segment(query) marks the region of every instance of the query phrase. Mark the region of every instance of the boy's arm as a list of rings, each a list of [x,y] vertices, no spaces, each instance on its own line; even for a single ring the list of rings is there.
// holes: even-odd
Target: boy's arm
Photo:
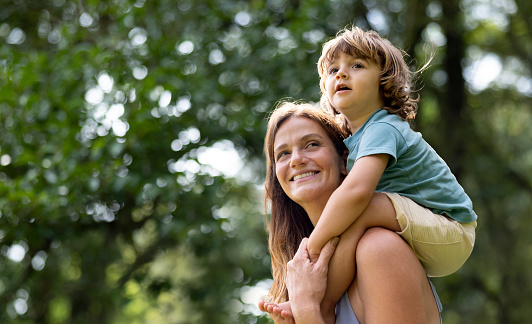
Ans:
[[[349,173],[343,182],[333,193],[328,201],[322,214],[315,228],[309,238],[308,245],[308,249],[311,260],[315,260],[319,254],[322,248],[328,240],[343,233],[361,214],[368,205],[374,193],[380,179],[388,163],[390,157],[386,154],[377,154],[363,157],[357,160]]]

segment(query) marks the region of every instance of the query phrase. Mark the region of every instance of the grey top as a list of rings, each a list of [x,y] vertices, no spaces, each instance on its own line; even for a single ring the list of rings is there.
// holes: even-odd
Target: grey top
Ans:
[[[346,291],[336,306],[336,319],[335,324],[360,324],[351,306],[347,292]],[[442,306],[435,288],[430,280],[427,276],[432,291],[440,314],[440,324],[442,319],[441,318]]]
[[[335,324],[360,324],[351,306],[347,292],[346,292],[337,304],[336,309],[336,320]]]

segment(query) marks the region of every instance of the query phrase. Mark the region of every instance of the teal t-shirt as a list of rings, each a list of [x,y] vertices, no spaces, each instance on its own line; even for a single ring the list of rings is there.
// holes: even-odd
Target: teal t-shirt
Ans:
[[[472,202],[446,164],[428,143],[422,138],[421,134],[412,130],[408,122],[404,121],[397,115],[388,113],[385,109],[378,109],[357,132],[344,141],[349,151],[347,169],[351,169],[356,160],[365,156],[379,154],[389,154],[390,160],[375,191],[395,193],[411,199],[420,205],[430,209],[433,213],[444,214],[461,223],[468,223],[476,220],[477,216],[473,210]]]

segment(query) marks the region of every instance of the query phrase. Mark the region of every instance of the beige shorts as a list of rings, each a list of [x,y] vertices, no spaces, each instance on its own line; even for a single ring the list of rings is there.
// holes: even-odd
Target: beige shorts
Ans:
[[[419,205],[410,199],[394,193],[385,193],[393,203],[401,230],[398,234],[410,245],[421,262],[427,274],[432,277],[439,277],[448,275],[457,271],[465,262],[471,254],[475,240],[475,229],[477,225],[476,221],[469,223],[461,223],[443,215],[435,214],[428,209]]]

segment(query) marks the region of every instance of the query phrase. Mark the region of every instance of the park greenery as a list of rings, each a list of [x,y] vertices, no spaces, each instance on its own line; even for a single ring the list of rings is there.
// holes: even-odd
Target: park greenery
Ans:
[[[476,247],[467,265],[451,276],[433,279],[444,307],[443,323],[525,323],[532,317],[532,217],[532,151],[530,145],[532,138],[532,3],[528,0],[265,0],[234,1],[228,0],[0,0],[0,323],[272,323],[256,309],[257,298],[267,290],[271,276],[262,194],[265,164],[262,150],[267,115],[282,98],[317,102],[320,97],[316,65],[323,42],[350,24],[375,30],[405,50],[413,71],[424,65],[431,50],[436,52],[430,68],[419,76],[415,85],[422,97],[415,126],[449,165],[472,199],[479,218]]]

